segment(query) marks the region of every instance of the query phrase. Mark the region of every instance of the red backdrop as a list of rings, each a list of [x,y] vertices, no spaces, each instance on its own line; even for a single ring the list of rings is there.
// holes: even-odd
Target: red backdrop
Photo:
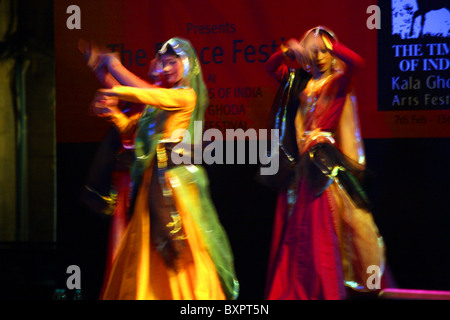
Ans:
[[[318,25],[325,25],[332,29],[343,43],[361,55],[366,61],[366,67],[357,77],[356,84],[363,138],[419,137],[443,137],[449,134],[449,125],[424,124],[418,125],[413,123],[400,125],[395,121],[399,114],[408,115],[413,111],[378,111],[377,96],[377,30],[365,27],[368,17],[367,7],[377,2],[370,0],[346,1],[323,0],[311,1],[230,0],[219,2],[205,0],[190,1],[100,0],[79,0],[75,1],[59,0],[55,2],[55,29],[57,128],[57,142],[98,142],[104,135],[107,125],[105,121],[88,115],[88,106],[99,84],[84,64],[77,48],[78,39],[82,38],[113,46],[121,53],[125,66],[142,77],[146,77],[149,61],[154,55],[157,44],[175,36],[189,39],[196,48],[201,60],[206,83],[211,92],[210,106],[206,115],[206,127],[256,129],[265,128],[270,108],[278,85],[266,72],[263,63],[284,39],[299,38],[306,30]],[[66,12],[67,7],[74,4],[81,9],[81,29],[68,30],[65,22],[71,14]],[[450,116],[448,110],[435,111],[422,111],[428,114],[438,113]]]

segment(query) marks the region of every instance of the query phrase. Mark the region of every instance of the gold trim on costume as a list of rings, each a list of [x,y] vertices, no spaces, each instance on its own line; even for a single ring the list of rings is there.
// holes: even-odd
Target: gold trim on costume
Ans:
[[[111,191],[110,196],[104,196],[100,194],[100,193],[86,185],[85,184],[85,188],[99,197],[107,204],[107,206],[102,212],[105,214],[109,215],[113,215],[114,213],[115,207],[117,200],[117,194],[116,192],[112,192]]]

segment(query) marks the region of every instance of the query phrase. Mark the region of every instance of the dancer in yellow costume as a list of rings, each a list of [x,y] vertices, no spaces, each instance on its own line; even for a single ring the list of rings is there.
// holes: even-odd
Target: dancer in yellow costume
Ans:
[[[116,86],[111,89],[99,90],[93,103],[97,114],[111,120],[119,129],[123,135],[135,135],[135,152],[136,158],[132,171],[132,186],[131,217],[102,294],[102,299],[164,299],[237,299],[240,284],[236,279],[232,252],[226,233],[221,225],[209,194],[207,174],[201,166],[189,164],[176,165],[172,161],[172,154],[186,133],[193,137],[194,121],[202,121],[208,104],[207,88],[204,83],[200,64],[194,48],[188,40],[173,37],[163,45],[156,56],[160,77],[155,85],[143,81],[125,69],[115,55],[100,55],[99,64],[106,69],[122,83],[130,82],[130,86]],[[119,100],[146,104],[147,106],[140,117],[129,118],[116,107]],[[180,151],[185,157],[189,152],[188,148]]]

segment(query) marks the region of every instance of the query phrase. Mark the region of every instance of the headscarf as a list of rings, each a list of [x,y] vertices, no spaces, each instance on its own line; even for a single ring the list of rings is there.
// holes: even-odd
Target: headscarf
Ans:
[[[300,45],[306,48],[306,43],[308,38],[311,37],[318,37],[323,35],[324,34],[331,39],[336,42],[338,42],[338,39],[334,32],[328,28],[323,26],[317,26],[305,32],[303,36],[300,39]],[[312,61],[307,57],[303,57],[302,61],[300,61],[300,64],[303,69],[309,73],[310,73],[312,68],[311,67]],[[341,66],[341,64],[334,65],[336,66],[333,66],[334,71],[338,70],[338,66]]]

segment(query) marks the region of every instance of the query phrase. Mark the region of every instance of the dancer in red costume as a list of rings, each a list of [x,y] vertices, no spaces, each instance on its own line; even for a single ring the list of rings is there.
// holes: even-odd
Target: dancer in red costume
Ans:
[[[369,210],[369,203],[357,180],[365,167],[364,151],[359,129],[356,100],[352,90],[352,80],[356,71],[362,67],[363,61],[358,55],[339,42],[332,31],[323,27],[316,27],[307,32],[301,41],[291,39],[267,61],[266,66],[269,73],[281,84],[272,111],[274,128],[280,128],[280,172],[269,183],[278,187],[279,195],[276,211],[266,294],[266,299],[346,299],[347,293],[346,286],[362,292],[377,289],[372,270],[381,271],[375,276],[381,276],[384,269],[384,244]]]

